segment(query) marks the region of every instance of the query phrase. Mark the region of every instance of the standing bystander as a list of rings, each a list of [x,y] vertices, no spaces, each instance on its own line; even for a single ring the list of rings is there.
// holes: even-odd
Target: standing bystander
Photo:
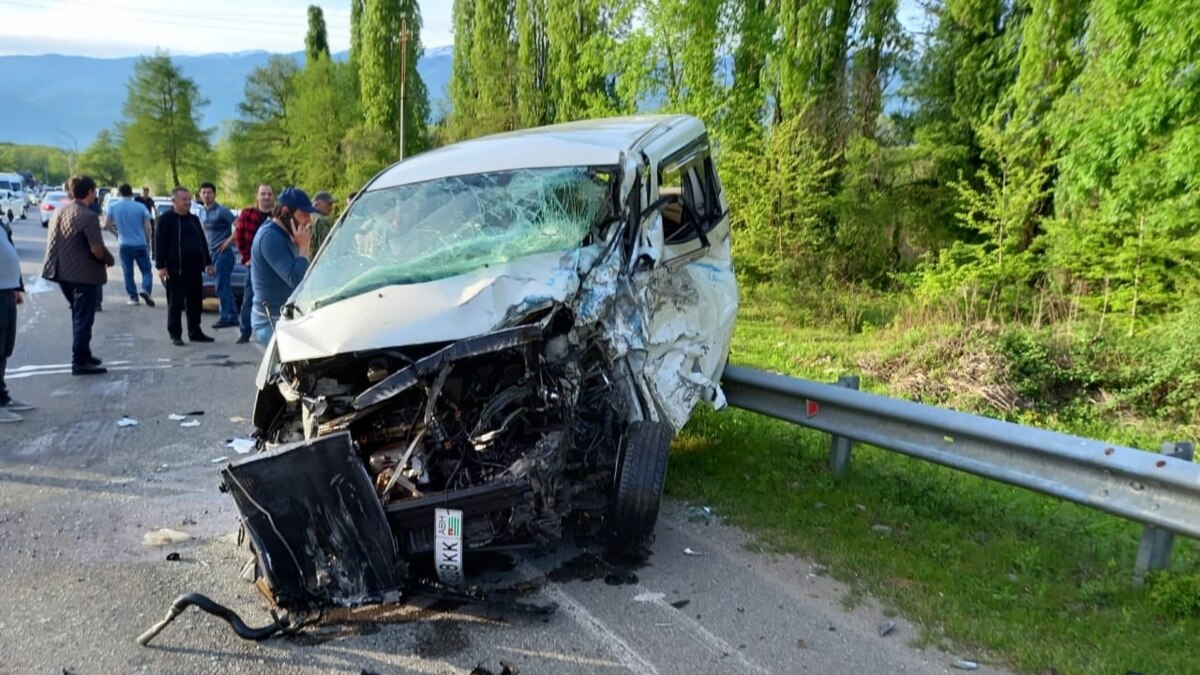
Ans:
[[[106,268],[115,265],[114,257],[105,247],[99,218],[89,207],[96,201],[96,183],[88,176],[78,175],[68,180],[68,190],[74,200],[56,211],[49,225],[46,254],[42,272],[43,279],[59,283],[71,307],[73,336],[72,349],[72,373],[76,375],[103,374],[106,370],[92,353],[90,345],[100,287],[108,280]]]
[[[234,233],[239,256],[243,265],[249,268],[251,264],[252,245],[258,228],[270,218],[275,205],[275,198],[272,186],[265,184],[258,186],[256,197],[256,205],[242,210],[237,220]],[[249,273],[243,291],[243,300],[240,310],[240,335],[236,343],[244,344],[250,341],[252,331],[251,316],[254,303],[253,285],[251,281],[252,273]]]
[[[201,204],[200,217],[206,236],[210,254],[215,270],[215,284],[219,305],[219,319],[213,325],[214,329],[239,326],[238,309],[235,305],[235,300],[232,285],[232,273],[235,261],[233,227],[235,217],[231,210],[215,202],[216,188],[210,181],[201,184],[199,193]]]
[[[251,277],[256,301],[253,311],[252,324],[255,340],[264,345],[269,343],[283,306],[303,277],[309,266],[311,214],[316,212],[307,195],[299,189],[288,187],[281,194],[271,219],[264,223],[256,234],[252,249]]]
[[[151,238],[151,221],[150,214],[143,205],[133,199],[132,190],[130,184],[122,184],[118,189],[117,199],[112,200],[107,210],[105,227],[118,236],[118,251],[124,275],[124,286],[129,299],[127,305],[139,305],[139,297],[152,308],[155,304],[152,298],[153,280],[149,250],[149,242]],[[141,275],[141,289],[140,294],[135,283],[134,267],[135,263]]]
[[[334,203],[334,198],[329,192],[321,191],[315,194],[312,200],[312,204],[317,213],[312,217],[311,234],[311,249],[314,257],[320,249],[329,233],[333,224],[331,217]]]
[[[13,354],[16,336],[17,306],[24,303],[24,289],[20,266],[20,260],[12,236],[11,226],[0,221],[0,264],[0,423],[20,422],[22,418],[17,412],[32,410],[33,406],[13,398],[7,388],[4,379],[8,360]]]
[[[168,308],[168,332],[173,344],[183,347],[181,318],[186,309],[188,335],[191,342],[212,342],[213,338],[203,334],[200,324],[203,298],[202,273],[213,274],[212,261],[202,225],[191,209],[191,197],[187,188],[180,186],[172,191],[172,210],[159,216],[155,238],[155,261],[158,274],[166,289]]]

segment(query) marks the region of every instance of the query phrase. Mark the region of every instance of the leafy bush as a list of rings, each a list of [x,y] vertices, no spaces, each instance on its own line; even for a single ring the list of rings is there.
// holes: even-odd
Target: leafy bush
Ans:
[[[1150,597],[1156,607],[1165,615],[1174,619],[1193,618],[1200,618],[1200,574],[1184,575],[1159,574],[1151,577],[1151,586]]]

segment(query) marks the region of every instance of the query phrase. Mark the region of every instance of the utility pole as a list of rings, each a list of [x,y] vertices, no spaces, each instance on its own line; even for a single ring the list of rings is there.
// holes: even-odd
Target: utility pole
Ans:
[[[406,90],[407,68],[407,44],[408,40],[407,17],[403,17],[402,22],[402,28],[400,37],[401,53],[400,98],[399,119],[400,123],[399,136],[399,159],[404,160],[406,148],[405,142],[406,130]]]

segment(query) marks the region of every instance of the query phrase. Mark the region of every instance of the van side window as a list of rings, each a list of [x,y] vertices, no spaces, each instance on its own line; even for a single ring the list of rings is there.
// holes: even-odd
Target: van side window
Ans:
[[[707,148],[687,153],[675,160],[668,159],[660,165],[658,179],[660,197],[671,198],[662,209],[665,239],[668,244],[684,243],[698,237],[695,222],[706,232],[713,228],[720,220],[721,214],[712,179],[713,174],[712,161],[707,152]]]

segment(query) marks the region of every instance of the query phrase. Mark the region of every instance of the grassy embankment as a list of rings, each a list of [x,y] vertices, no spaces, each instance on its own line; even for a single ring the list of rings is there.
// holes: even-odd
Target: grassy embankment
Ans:
[[[1190,673],[1200,665],[1200,545],[1177,538],[1171,572],[1137,589],[1130,582],[1142,527],[1119,518],[870,447],[856,446],[849,476],[836,481],[827,470],[829,437],[739,410],[718,412],[700,411],[675,441],[666,492],[674,497],[713,507],[726,521],[755,532],[759,551],[794,553],[814,560],[852,588],[844,602],[854,604],[865,591],[878,598],[890,612],[901,612],[925,627],[913,642],[933,647],[953,645],[981,660],[1028,673]],[[1083,343],[1089,356],[1081,357],[1079,345],[1056,347],[1048,332],[980,327],[965,330],[922,319],[895,320],[886,301],[842,298],[813,313],[798,308],[815,306],[770,290],[746,289],[730,362],[826,381],[847,373],[862,373],[864,388],[1154,450],[1160,441],[1195,438],[1195,425],[1147,417],[1125,403],[1145,394],[1129,373],[1140,372],[1130,349],[1096,350],[1094,340]],[[1105,392],[1121,380],[1129,391]],[[871,319],[892,327],[872,330]]]

